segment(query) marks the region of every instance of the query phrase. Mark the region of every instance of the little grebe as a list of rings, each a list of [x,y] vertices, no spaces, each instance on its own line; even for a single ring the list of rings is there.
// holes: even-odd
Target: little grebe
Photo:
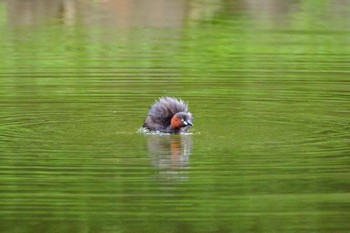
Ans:
[[[181,99],[177,99],[172,97],[162,97],[152,105],[149,109],[147,117],[144,122],[143,127],[151,131],[158,131],[164,133],[169,133],[173,134],[186,132],[192,125],[192,113],[188,112],[188,108],[187,104],[182,101]]]

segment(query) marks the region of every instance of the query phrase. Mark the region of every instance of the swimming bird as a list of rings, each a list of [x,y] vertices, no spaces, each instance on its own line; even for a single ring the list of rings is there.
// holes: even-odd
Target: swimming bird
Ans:
[[[172,97],[161,97],[149,108],[147,116],[144,122],[143,127],[150,131],[166,133],[174,134],[187,132],[192,125],[192,114],[188,110],[188,106],[183,100]]]

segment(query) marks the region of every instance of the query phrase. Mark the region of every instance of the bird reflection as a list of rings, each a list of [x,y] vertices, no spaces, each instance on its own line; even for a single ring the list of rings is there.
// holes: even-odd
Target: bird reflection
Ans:
[[[186,171],[188,167],[190,154],[191,156],[192,146],[191,135],[148,135],[148,147],[149,157],[152,165],[159,170],[159,174],[164,178],[169,179],[187,179]]]

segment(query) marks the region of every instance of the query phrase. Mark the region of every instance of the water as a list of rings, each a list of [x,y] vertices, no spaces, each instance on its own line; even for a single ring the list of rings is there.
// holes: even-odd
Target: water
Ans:
[[[87,1],[83,3],[72,1],[54,1],[50,4],[38,1],[26,1],[25,5],[12,1],[0,1],[0,107],[0,229],[4,232],[350,232],[349,145],[350,58],[349,2],[339,1],[266,1],[178,2],[154,1],[147,3],[128,1]],[[151,103],[160,96],[176,96],[188,101],[190,110],[194,115],[194,126],[190,135],[146,135],[138,132]]]

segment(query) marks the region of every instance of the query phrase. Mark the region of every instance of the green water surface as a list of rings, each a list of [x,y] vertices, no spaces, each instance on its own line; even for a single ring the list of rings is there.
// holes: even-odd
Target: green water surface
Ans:
[[[17,5],[10,1],[0,1],[0,231],[7,232],[273,232],[350,232],[350,5],[345,1],[330,1],[260,1],[180,1],[175,4],[168,0],[160,11],[151,11],[152,3],[130,5],[130,20],[124,20],[125,4],[118,5],[116,12],[112,11],[118,1],[88,1],[76,4],[71,18],[71,5],[60,7],[60,1],[47,5]],[[160,96],[176,96],[188,101],[190,110],[194,116],[194,126],[189,135],[146,135],[138,132],[151,103]]]

